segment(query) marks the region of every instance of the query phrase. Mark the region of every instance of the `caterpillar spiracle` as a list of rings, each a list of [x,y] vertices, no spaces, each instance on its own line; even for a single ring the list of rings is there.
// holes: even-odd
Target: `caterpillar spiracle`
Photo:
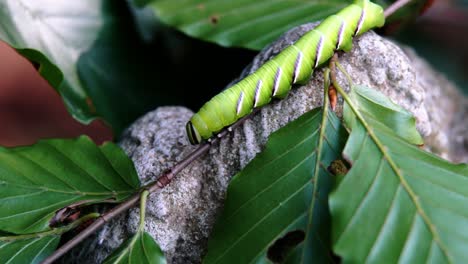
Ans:
[[[202,106],[198,112],[194,114],[186,126],[187,135],[192,144],[198,144],[202,141],[208,139],[225,128],[233,124],[241,118],[251,113],[253,109],[261,107],[269,103],[273,98],[282,99],[287,95],[293,84],[303,84],[307,82],[315,69],[330,59],[336,51],[340,50],[348,52],[352,47],[352,38],[361,34],[375,27],[382,27],[385,21],[382,7],[367,0],[358,0],[335,14],[328,17],[315,28],[305,34],[295,42],[268,61],[255,71],[243,79],[214,97]]]

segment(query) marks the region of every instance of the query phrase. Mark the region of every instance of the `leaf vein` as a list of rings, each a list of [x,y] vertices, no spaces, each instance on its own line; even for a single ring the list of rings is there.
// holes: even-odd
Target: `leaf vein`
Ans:
[[[44,143],[63,157],[71,162],[71,164],[75,165],[76,168],[81,171],[89,178],[93,180],[98,184],[112,193],[117,192],[111,188],[107,186],[103,183],[98,180],[97,178],[82,167],[81,164],[76,163],[73,159],[68,156],[68,154],[63,152],[52,144],[46,141],[44,141]]]
[[[364,195],[359,203],[359,205],[353,213],[347,224],[343,230],[339,236],[338,234],[338,240],[346,233],[348,229],[352,224],[358,211],[362,208],[363,204],[370,192],[374,187],[376,182],[378,182],[376,180],[381,174],[381,172],[383,168],[383,158],[380,158],[379,165],[371,183],[367,189],[365,195]]]
[[[396,196],[397,198],[399,191],[400,193],[400,186],[399,184],[393,195],[391,204],[388,210],[384,220],[376,237],[375,238],[373,244],[372,242],[372,246],[368,252],[368,253],[365,259],[365,263],[369,263],[368,259],[371,254],[375,248],[377,242],[382,234],[382,233],[385,228],[385,227],[389,220],[389,216],[395,206]]]
[[[308,155],[297,164],[273,182],[260,191],[258,192],[253,196],[247,200],[226,219],[229,220],[241,211],[243,207],[248,205],[248,204],[254,200],[259,196],[265,192],[270,189],[276,184],[286,177],[293,171],[296,169],[310,158],[316,154],[317,153],[313,152],[312,153]]]
[[[278,208],[282,206],[281,202],[268,213],[263,217],[257,221],[254,225],[243,234],[236,239],[224,252],[224,253],[219,256],[215,261],[217,263],[219,259],[223,257],[246,236],[253,230],[262,222],[267,218]],[[295,192],[290,195],[284,200],[283,204],[285,203],[306,187],[309,183],[309,181],[307,181],[304,185]]]

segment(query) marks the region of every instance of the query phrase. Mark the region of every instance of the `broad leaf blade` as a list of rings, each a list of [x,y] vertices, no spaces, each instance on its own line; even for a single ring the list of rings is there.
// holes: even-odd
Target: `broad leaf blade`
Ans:
[[[267,254],[276,260],[282,260],[292,263],[310,263],[311,259],[327,261],[330,253],[329,219],[327,199],[332,180],[326,169],[329,163],[339,157],[346,135],[335,115],[316,109],[304,115],[271,135],[264,151],[261,153],[238,174],[233,178],[229,186],[224,210],[209,241],[208,253],[203,263],[256,263],[267,262]],[[289,252],[281,252],[285,247],[274,247],[267,253],[268,249],[280,238],[295,240]],[[318,153],[321,153],[321,159],[317,161]],[[302,234],[302,239],[293,238]],[[319,150],[321,140],[323,144]]]
[[[345,263],[379,262],[383,259],[390,263],[402,262],[407,263],[421,262],[440,263],[463,263],[468,257],[468,236],[460,230],[468,229],[468,166],[451,164],[410,144],[394,133],[395,129],[378,122],[365,124],[361,119],[357,119],[352,126],[352,131],[343,154],[353,166],[330,197],[330,206],[332,214],[334,251],[342,257]]]
[[[107,143],[100,147],[96,146],[87,136],[72,140],[43,140],[32,146],[13,148],[0,148],[0,229],[19,234],[37,232],[49,229],[49,221],[53,216],[56,210],[78,202],[93,203],[109,199],[121,201],[136,191],[139,186],[139,181],[132,162],[119,147],[111,143]]]
[[[74,118],[86,124],[96,118],[102,118],[110,125],[117,136],[125,128],[139,116],[160,105],[180,102],[180,91],[186,87],[186,82],[181,81],[169,92],[164,87],[173,86],[175,66],[168,69],[172,62],[167,55],[168,49],[159,41],[153,45],[145,43],[140,38],[131,19],[127,4],[123,1],[101,0],[68,1],[38,0],[30,1],[2,0],[0,4],[0,39],[15,48],[21,55],[37,64],[39,73],[60,93],[68,110]]]
[[[223,46],[237,46],[259,50],[288,30],[296,26],[309,22],[321,20],[334,13],[352,2],[344,0],[323,1],[313,0],[261,0],[257,1],[245,0],[232,1],[228,0],[202,0],[153,0],[149,4],[159,18],[164,22],[175,27],[191,36],[218,43]]]
[[[424,143],[422,137],[416,129],[416,120],[412,115],[412,114],[400,106],[394,103],[379,91],[363,86],[353,86],[348,96],[353,100],[355,106],[361,113],[367,122],[371,124],[371,125],[379,122],[392,129],[399,136],[403,139],[415,145],[421,145]],[[357,121],[354,116],[354,114],[348,109],[349,105],[345,104],[344,117],[347,123],[352,125]]]
[[[2,261],[2,263],[19,264],[28,263],[39,263],[52,253],[56,248],[60,240],[60,236],[46,236],[44,237],[34,238],[14,241],[10,242],[0,242],[0,258]]]
[[[88,123],[95,115],[92,108],[86,102],[86,93],[80,82],[77,74],[76,63],[80,54],[91,46],[104,22],[101,13],[101,1],[90,0],[78,1],[49,1],[45,0],[27,1],[5,0],[0,2],[0,39],[6,42],[15,48],[24,56],[40,64],[39,72],[63,96],[65,104],[71,111],[75,118]]]
[[[138,263],[145,264],[145,263],[152,264],[162,264],[166,263],[166,261],[163,253],[157,244],[151,236],[146,232],[140,231],[126,241],[103,262],[106,264],[112,264]]]
[[[174,84],[168,73],[174,68],[167,69],[171,62],[163,54],[168,52],[160,43],[164,41],[160,35],[156,43],[147,44],[141,39],[131,18],[131,14],[126,5],[125,1],[101,0],[102,4],[102,15],[104,22],[95,41],[90,48],[81,54],[77,63],[77,72],[81,82],[88,95],[92,100],[97,114],[112,126],[114,132],[117,136],[130,124],[140,116],[158,106],[179,103],[175,98],[180,98],[181,87]],[[165,87],[172,87],[175,89],[165,89]]]

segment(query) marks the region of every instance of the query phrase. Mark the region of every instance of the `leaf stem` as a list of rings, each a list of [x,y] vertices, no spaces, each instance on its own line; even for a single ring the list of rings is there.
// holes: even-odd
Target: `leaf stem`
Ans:
[[[383,145],[374,132],[374,131],[365,120],[364,118],[354,105],[351,99],[339,84],[336,77],[336,68],[337,54],[335,54],[330,61],[331,77],[332,83],[348,105],[356,117],[365,129],[372,140],[383,155],[383,159],[387,161],[391,168],[397,176],[401,184],[408,194],[413,202],[416,209],[418,213],[421,217],[425,223],[432,234],[434,240],[439,246],[441,250],[446,256],[450,263],[454,263],[446,248],[442,243],[435,227],[421,205],[418,195],[414,192],[404,176],[402,172],[395,163],[389,154],[387,147]]]
[[[144,231],[145,223],[145,218],[146,208],[147,198],[149,194],[149,190],[145,190],[141,193],[140,198],[140,219],[139,226],[137,232],[132,238],[129,244],[120,254],[120,256],[112,263],[120,263],[124,257],[125,257],[129,250],[132,248]]]
[[[313,235],[311,231],[315,224],[314,222],[313,224],[315,206],[317,202],[316,199],[318,199],[318,189],[321,184],[320,182],[320,167],[321,163],[323,146],[325,137],[328,120],[329,110],[329,101],[328,92],[330,84],[330,69],[326,68],[324,72],[324,86],[322,114],[322,119],[320,125],[317,148],[316,158],[314,170],[314,173],[310,179],[313,183],[312,199],[310,208],[309,209],[309,214],[307,225],[306,236],[310,236]],[[301,257],[301,263],[303,263],[306,256],[307,250],[303,250]],[[334,261],[330,254],[326,254],[329,259],[329,263],[334,263]],[[307,241],[307,237],[306,237],[305,241]]]
[[[52,254],[43,261],[42,264],[51,264],[89,236],[95,232],[112,219],[124,212],[135,206],[140,199],[141,191],[140,191],[102,215],[89,226],[73,238],[64,244]],[[228,134],[230,130],[234,129],[241,125],[247,119],[258,111],[258,108],[249,115],[241,119],[230,127],[230,129],[226,129],[222,131],[210,142],[206,142],[202,144],[176,165],[163,173],[154,181],[143,187],[142,190],[146,190],[151,194],[163,188],[181,171],[195,160],[205,154],[213,144],[217,143],[221,138]]]
[[[338,68],[345,76],[348,82],[349,87],[352,87],[354,84],[350,75],[349,74],[340,63],[336,60],[335,63]]]
[[[150,191],[146,190],[142,192],[140,200],[140,215],[139,232],[145,231],[144,230],[145,224],[145,218],[146,208],[147,198],[149,194],[149,192]]]
[[[98,213],[90,213],[80,218],[68,225],[62,227],[54,228],[50,230],[42,232],[27,234],[0,237],[0,242],[7,241],[13,241],[26,239],[33,238],[37,238],[54,235],[60,235],[69,231],[77,227],[87,221],[93,219],[97,218],[101,215]]]

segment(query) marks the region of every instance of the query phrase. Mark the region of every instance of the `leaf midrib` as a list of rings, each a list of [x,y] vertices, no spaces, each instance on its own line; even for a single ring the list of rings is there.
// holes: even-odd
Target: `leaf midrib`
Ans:
[[[320,168],[321,162],[324,139],[326,136],[326,130],[328,121],[328,111],[329,111],[327,98],[324,95],[324,103],[322,109],[322,119],[320,124],[319,131],[318,141],[316,145],[317,146],[314,151],[316,152],[316,158],[314,172],[313,176],[310,180],[313,185],[311,204],[309,208],[309,215],[306,228],[304,241],[308,241],[308,236],[312,235],[311,229],[313,228],[314,211],[317,195],[316,195],[319,183]],[[301,257],[300,263],[304,263],[306,250],[303,249]]]
[[[411,187],[406,180],[406,179],[400,171],[399,167],[396,165],[392,158],[387,152],[386,147],[382,145],[382,144],[378,138],[375,134],[373,129],[370,127],[351,101],[348,96],[343,96],[350,107],[359,121],[367,132],[365,138],[370,137],[377,147],[383,156],[382,159],[385,159],[398,178],[400,183],[406,191],[410,197],[419,215],[420,215],[430,231],[432,235],[433,239],[438,245],[443,253],[449,261],[449,262],[453,263],[452,258],[449,254],[447,248],[442,242],[437,231],[437,228],[433,225],[428,216],[422,207],[419,201],[419,197],[415,194]]]

